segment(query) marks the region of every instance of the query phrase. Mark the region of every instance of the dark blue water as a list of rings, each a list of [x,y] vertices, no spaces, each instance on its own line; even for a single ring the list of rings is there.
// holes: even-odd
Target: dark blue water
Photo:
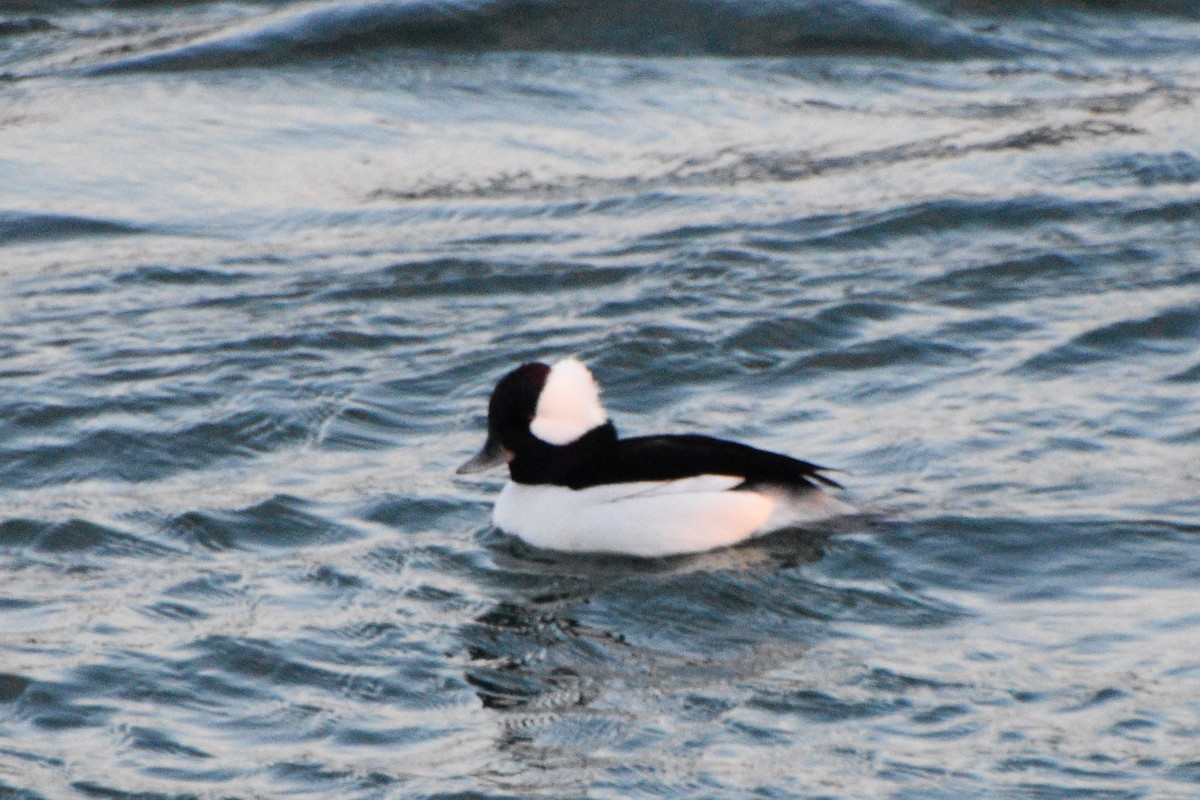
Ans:
[[[0,2],[0,798],[449,798],[1188,798],[1200,794],[1200,14],[1193,2],[735,2],[696,0],[397,2]],[[623,433],[698,430],[836,465],[862,516],[708,555],[660,560],[566,557],[531,549],[488,527],[500,475],[458,480],[452,469],[480,445],[487,391],[517,362],[573,354],[588,360]]]

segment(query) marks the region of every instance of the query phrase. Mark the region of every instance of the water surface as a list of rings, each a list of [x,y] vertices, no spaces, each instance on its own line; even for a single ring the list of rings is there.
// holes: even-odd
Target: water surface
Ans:
[[[1200,16],[1190,3],[704,2],[113,2],[0,4],[0,798],[375,797],[1190,798],[1200,784],[1200,467],[1200,123]],[[621,432],[711,432],[836,466],[862,516],[704,556],[657,560],[561,556],[524,547],[487,524],[501,474],[459,480],[452,469],[479,446],[490,386],[520,361],[572,354],[590,362]]]

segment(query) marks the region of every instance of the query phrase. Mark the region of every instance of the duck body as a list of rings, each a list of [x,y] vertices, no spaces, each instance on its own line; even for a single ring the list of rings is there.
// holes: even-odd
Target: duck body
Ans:
[[[621,439],[600,404],[598,389],[584,365],[573,358],[549,366],[538,363],[522,365],[499,382],[489,404],[488,440],[481,452],[458,471],[470,472],[507,462],[511,479],[498,496],[492,517],[497,527],[539,547],[564,551],[616,553],[648,557],[700,552],[735,544],[770,531],[810,524],[852,510],[821,487],[839,487],[815,464],[734,442],[695,434],[656,435]]]

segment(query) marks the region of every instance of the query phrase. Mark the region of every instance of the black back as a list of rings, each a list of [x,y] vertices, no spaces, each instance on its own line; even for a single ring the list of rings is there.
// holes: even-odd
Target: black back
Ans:
[[[730,441],[694,434],[662,435],[618,439],[611,422],[592,430],[575,442],[561,446],[550,445],[535,439],[532,447],[522,447],[510,465],[511,476],[515,482],[531,484],[554,484],[576,489],[611,483],[673,480],[709,474],[741,477],[745,485],[770,484],[794,487],[816,487],[818,483],[840,488],[836,482],[822,474],[823,466]]]

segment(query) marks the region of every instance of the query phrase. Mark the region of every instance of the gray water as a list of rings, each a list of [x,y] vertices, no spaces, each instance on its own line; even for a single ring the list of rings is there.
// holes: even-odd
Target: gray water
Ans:
[[[1200,18],[1194,3],[725,2],[718,0],[395,2],[33,2],[0,5],[0,798],[743,798],[1188,798],[1200,795]],[[488,525],[501,474],[456,479],[452,469],[482,443],[486,396],[497,378],[525,359],[585,358],[622,433],[706,432],[833,465],[861,513],[822,528],[699,556],[658,560],[564,556],[528,548]]]

